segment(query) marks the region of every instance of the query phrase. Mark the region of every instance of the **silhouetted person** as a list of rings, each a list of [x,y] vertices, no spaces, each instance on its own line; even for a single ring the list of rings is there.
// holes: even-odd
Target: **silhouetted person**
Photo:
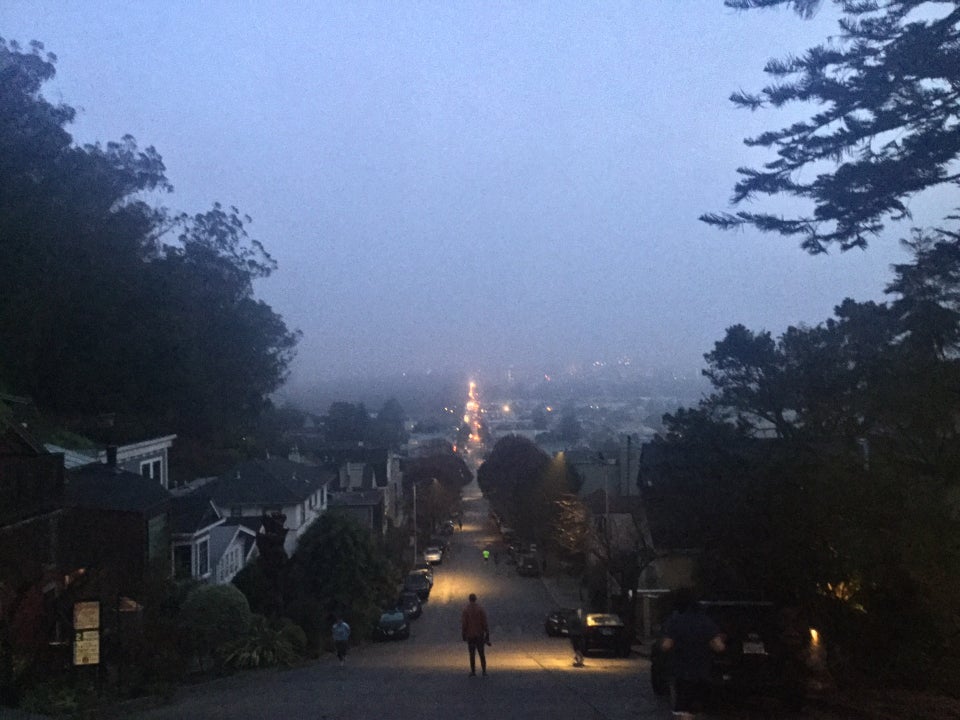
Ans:
[[[472,593],[468,596],[469,601],[462,611],[461,620],[462,640],[468,643],[470,667],[470,675],[475,676],[475,656],[479,654],[482,674],[486,675],[485,645],[490,645],[488,621],[485,611],[477,602],[477,596]]]
[[[714,621],[704,614],[690,591],[680,590],[676,599],[676,611],[668,621],[664,637],[661,642],[662,650],[674,653],[676,693],[673,715],[680,720],[693,720],[695,711],[703,709],[708,699],[713,654],[721,652],[726,648],[721,630]]]

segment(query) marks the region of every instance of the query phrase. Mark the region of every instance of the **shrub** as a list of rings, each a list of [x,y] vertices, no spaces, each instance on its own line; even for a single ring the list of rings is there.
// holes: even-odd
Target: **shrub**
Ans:
[[[189,653],[197,659],[202,670],[205,658],[216,656],[219,650],[232,641],[244,636],[250,627],[252,616],[248,602],[242,592],[232,585],[209,586],[205,585],[196,588],[189,593],[181,609],[178,622],[184,644]]]
[[[271,622],[262,616],[255,615],[246,636],[222,646],[221,653],[224,665],[236,669],[245,669],[278,666],[290,666],[299,659],[306,644],[306,638],[302,629],[287,619]]]

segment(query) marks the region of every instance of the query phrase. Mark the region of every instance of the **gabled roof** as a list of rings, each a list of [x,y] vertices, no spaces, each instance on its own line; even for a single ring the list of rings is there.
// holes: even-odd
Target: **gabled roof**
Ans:
[[[134,473],[123,471],[111,466],[96,463],[67,471],[66,476],[66,506],[77,508],[111,510],[143,513],[165,506],[171,498],[171,494],[154,480]]]
[[[222,524],[211,529],[209,544],[209,556],[212,564],[218,563],[237,536],[241,536],[239,541],[242,545],[244,558],[248,555],[251,544],[255,543],[256,533],[251,531],[243,525],[229,525]]]
[[[318,489],[336,480],[337,472],[335,468],[314,466],[297,463],[281,458],[254,460],[242,463],[206,486],[214,502],[221,507],[244,505],[271,505],[282,506],[300,504]]]
[[[362,490],[360,491],[341,492],[330,495],[328,499],[328,507],[332,508],[337,507],[356,507],[377,506],[383,502],[383,494],[377,490]]]
[[[12,419],[7,420],[0,416],[0,454],[35,456],[47,454],[46,450],[41,442],[27,429],[26,425]]]
[[[171,522],[172,532],[176,534],[191,535],[222,522],[221,516],[210,500],[207,494],[200,492],[187,494],[174,494],[171,504]]]

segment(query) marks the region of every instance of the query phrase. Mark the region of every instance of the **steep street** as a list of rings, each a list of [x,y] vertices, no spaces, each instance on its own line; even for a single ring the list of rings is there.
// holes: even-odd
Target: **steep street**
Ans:
[[[585,668],[574,668],[568,641],[545,636],[542,619],[553,604],[547,585],[539,579],[518,577],[513,566],[482,560],[481,548],[494,537],[487,506],[474,482],[464,490],[464,528],[453,536],[449,554],[437,569],[434,590],[421,618],[413,622],[412,637],[407,641],[353,647],[344,667],[330,655],[307,667],[292,670],[249,673],[182,690],[168,706],[125,716],[154,720],[190,718],[258,719],[265,718],[395,718],[459,720],[506,720],[536,717],[563,719],[669,718],[668,705],[651,695],[644,659],[635,655],[626,659],[598,656],[589,657]],[[488,677],[469,677],[466,644],[460,641],[459,616],[470,592],[476,592],[490,619],[492,647],[488,648]]]

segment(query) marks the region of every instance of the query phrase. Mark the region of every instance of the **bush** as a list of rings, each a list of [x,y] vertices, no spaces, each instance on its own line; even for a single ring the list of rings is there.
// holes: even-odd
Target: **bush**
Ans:
[[[289,666],[299,660],[306,645],[306,637],[302,629],[287,619],[271,622],[257,614],[253,619],[247,634],[242,638],[226,644],[221,650],[222,659],[225,666],[237,669],[246,669],[279,666]]]
[[[73,715],[96,707],[98,699],[94,684],[75,677],[64,675],[31,686],[24,691],[21,699],[20,708],[25,711],[53,716],[64,716]]]
[[[330,632],[330,625],[327,621],[328,614],[321,603],[314,598],[301,597],[291,602],[287,607],[286,614],[301,630],[305,636],[305,653],[318,658],[324,648],[326,638]]]
[[[241,591],[231,585],[210,586],[205,584],[191,591],[184,602],[178,620],[178,624],[185,647],[190,654],[197,659],[202,670],[204,658],[215,657],[222,648],[232,641],[245,635],[250,627],[252,616],[248,601]]]

